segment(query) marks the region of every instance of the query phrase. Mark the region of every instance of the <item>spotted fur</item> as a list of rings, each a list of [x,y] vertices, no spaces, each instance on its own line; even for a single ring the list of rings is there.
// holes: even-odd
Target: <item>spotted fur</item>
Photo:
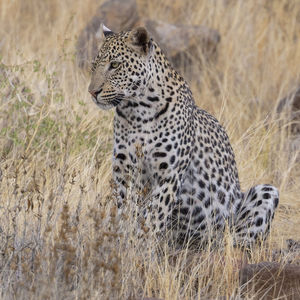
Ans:
[[[234,154],[225,130],[213,116],[196,106],[191,92],[186,82],[172,67],[159,47],[149,36],[144,27],[132,31],[120,33],[104,32],[100,41],[99,52],[92,66],[92,77],[89,89],[93,100],[101,109],[109,109],[115,107],[114,132],[113,175],[118,187],[118,204],[121,210],[127,195],[127,190],[133,177],[139,196],[137,202],[139,209],[139,214],[150,220],[151,227],[155,232],[164,232],[168,229],[173,229],[177,240],[182,241],[189,239],[202,242],[223,231],[226,223],[236,228],[236,242],[249,245],[268,234],[275,210],[278,204],[278,192],[275,187],[268,185],[260,185],[252,188],[245,194],[241,192]]]

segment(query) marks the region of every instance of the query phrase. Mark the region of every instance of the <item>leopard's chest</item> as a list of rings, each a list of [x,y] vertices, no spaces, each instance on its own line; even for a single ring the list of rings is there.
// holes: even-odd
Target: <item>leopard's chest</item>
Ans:
[[[161,178],[163,178],[181,163],[181,167],[188,159],[189,153],[193,143],[191,110],[187,107],[178,105],[168,103],[168,105],[163,107],[158,113],[153,113],[151,117],[147,115],[137,114],[133,115],[131,111],[123,108],[122,113],[116,114],[114,122],[114,164],[121,165],[122,172],[132,174],[137,180],[141,179],[142,183],[146,182],[150,182],[154,185],[161,183]]]
[[[121,130],[115,127],[114,136],[114,148],[113,159],[115,164],[123,164],[123,171],[126,173],[130,173],[136,178],[137,178],[143,182],[149,182],[153,176],[153,165],[152,154],[160,143],[160,132],[151,130],[151,128],[144,126],[141,130],[132,127],[128,128],[124,128]],[[125,158],[123,161],[118,158]]]

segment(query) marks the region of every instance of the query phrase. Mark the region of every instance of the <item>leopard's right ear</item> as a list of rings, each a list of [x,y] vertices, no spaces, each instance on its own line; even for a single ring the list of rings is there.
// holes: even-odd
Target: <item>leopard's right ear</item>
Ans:
[[[96,33],[96,38],[99,45],[107,36],[112,35],[115,33],[112,31],[103,24],[101,24],[99,29]]]

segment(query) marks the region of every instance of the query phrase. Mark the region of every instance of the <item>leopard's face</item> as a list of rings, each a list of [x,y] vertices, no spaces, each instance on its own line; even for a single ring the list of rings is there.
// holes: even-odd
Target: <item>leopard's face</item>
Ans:
[[[150,71],[148,62],[151,45],[148,34],[144,28],[139,28],[134,31],[116,34],[110,31],[104,31],[101,38],[99,52],[92,65],[92,75],[91,82],[89,86],[89,92],[91,93],[93,101],[101,108],[106,110],[118,105],[121,101],[132,100],[143,91],[147,83]]]

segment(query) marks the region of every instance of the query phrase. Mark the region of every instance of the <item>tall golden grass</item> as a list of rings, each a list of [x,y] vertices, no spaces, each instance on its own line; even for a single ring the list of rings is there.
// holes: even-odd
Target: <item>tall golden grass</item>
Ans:
[[[241,254],[230,246],[213,253],[208,249],[200,254],[181,251],[174,253],[167,249],[159,256],[153,251],[156,242],[152,239],[143,244],[134,237],[134,225],[130,212],[117,217],[114,198],[114,188],[111,182],[112,112],[98,111],[87,92],[90,77],[76,66],[75,47],[77,37],[102,1],[19,0],[7,1],[1,0],[0,5],[0,156],[0,294],[3,299],[64,299],[137,299],[144,296],[153,296],[165,299],[196,299],[226,297],[238,293],[237,267]],[[190,82],[197,104],[215,115],[226,128],[235,152],[243,191],[257,183],[272,183],[280,189],[280,205],[277,211],[268,246],[256,250],[252,258],[253,262],[272,258],[272,250],[283,246],[286,238],[300,238],[300,178],[299,151],[289,151],[288,120],[273,113],[277,102],[299,83],[300,47],[300,4],[297,0],[251,1],[216,0],[212,1],[138,0],[140,14],[155,19],[190,24],[202,24],[218,30],[222,36],[218,51],[218,61],[213,65],[199,65],[200,89],[197,80]]]

